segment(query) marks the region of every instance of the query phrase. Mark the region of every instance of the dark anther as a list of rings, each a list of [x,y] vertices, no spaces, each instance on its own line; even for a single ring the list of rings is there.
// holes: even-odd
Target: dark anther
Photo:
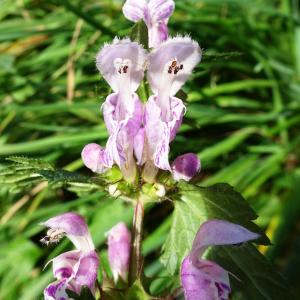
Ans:
[[[180,65],[180,70],[184,69],[183,68],[183,64]]]
[[[174,60],[173,62],[172,60],[171,67],[174,68],[175,68],[177,64],[176,60]]]

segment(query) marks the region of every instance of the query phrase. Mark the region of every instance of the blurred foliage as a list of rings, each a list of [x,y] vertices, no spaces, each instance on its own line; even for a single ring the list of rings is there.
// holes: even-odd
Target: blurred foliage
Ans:
[[[274,245],[259,249],[276,263],[290,283],[295,294],[300,295],[300,260],[298,255],[300,248],[300,169],[299,165],[300,153],[300,9],[298,0],[176,0],[176,13],[170,20],[170,33],[188,33],[199,42],[204,50],[203,60],[184,89],[188,95],[187,104],[188,109],[184,123],[172,147],[172,158],[184,152],[197,152],[202,161],[201,185],[209,185],[226,181],[240,191],[259,216],[257,223],[265,229]],[[79,1],[63,0],[40,1],[36,0],[0,0],[0,170],[8,164],[3,158],[11,155],[28,156],[45,160],[55,167],[69,172],[78,171],[83,175],[94,176],[81,165],[80,153],[85,143],[96,141],[104,146],[107,134],[99,108],[110,88],[99,75],[94,62],[96,53],[104,42],[111,40],[114,35],[125,36],[132,24],[125,19],[121,12],[122,0]],[[100,250],[104,267],[107,259],[104,233],[120,219],[130,224],[133,209],[119,201],[113,201],[101,192],[78,196],[64,187],[54,190],[41,181],[12,193],[7,183],[0,186],[0,279],[0,299],[17,299],[24,300],[41,299],[42,290],[52,279],[50,267],[42,272],[43,267],[48,260],[70,246],[67,240],[46,250],[38,241],[43,234],[38,223],[53,215],[74,209],[88,219],[94,241]],[[145,239],[144,248],[147,275],[158,279],[149,287],[155,294],[173,282],[165,280],[167,272],[157,259],[170,227],[170,220],[163,221],[173,208],[168,202],[151,208],[145,222]]]

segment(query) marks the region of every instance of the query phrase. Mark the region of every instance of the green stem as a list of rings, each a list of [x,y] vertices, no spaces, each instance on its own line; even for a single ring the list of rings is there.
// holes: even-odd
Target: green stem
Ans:
[[[142,250],[142,239],[143,225],[144,209],[142,201],[138,200],[136,203],[134,214],[133,222],[132,237],[131,258],[130,260],[129,281],[129,285],[132,285],[138,278],[139,280],[142,270],[143,263]]]

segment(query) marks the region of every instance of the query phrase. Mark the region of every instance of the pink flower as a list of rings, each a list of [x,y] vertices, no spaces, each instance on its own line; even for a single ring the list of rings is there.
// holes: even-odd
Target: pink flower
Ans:
[[[107,235],[108,239],[107,244],[108,242],[108,256],[110,265],[113,275],[115,282],[117,282],[120,276],[123,280],[123,281],[127,281],[127,279],[129,268],[130,259],[131,243],[131,233],[128,229],[125,224],[121,222],[111,228]]]
[[[96,144],[90,144],[85,147],[82,152],[82,157],[85,165],[93,171],[98,173],[102,173],[111,168],[114,163],[118,165],[127,181],[134,181],[136,174],[136,167],[134,155],[139,144],[135,140],[142,125],[143,117],[143,108],[138,96],[135,92],[143,78],[146,58],[146,52],[138,43],[132,42],[128,39],[119,40],[115,39],[112,44],[107,44],[98,52],[96,59],[96,65],[102,75],[113,89],[113,93],[108,96],[103,106],[104,119],[110,135],[105,150]]]
[[[136,22],[142,19],[144,21],[148,28],[149,47],[155,47],[159,46],[161,42],[165,41],[168,37],[168,29],[167,25],[169,17],[172,15],[175,7],[174,0],[151,0],[147,2],[146,0],[127,0],[123,7],[123,12],[126,18],[134,22]]]
[[[155,176],[158,169],[167,170],[171,171],[168,157],[169,155],[169,144],[175,138],[177,131],[181,124],[185,109],[183,102],[175,96],[176,94],[184,84],[194,69],[201,59],[201,50],[197,42],[193,41],[188,37],[171,38],[161,44],[158,48],[151,52],[149,57],[148,80],[154,95],[150,97],[146,104],[145,113],[145,134],[146,140],[145,151],[146,163],[143,176],[146,181],[152,181]]]
[[[49,228],[46,235],[41,241],[47,244],[54,242],[58,242],[63,236],[67,236],[75,246],[76,250],[66,252],[58,256],[51,260],[53,268],[53,274],[56,279],[56,281],[47,286],[44,291],[44,296],[45,300],[65,300],[69,299],[66,292],[67,289],[71,290],[79,294],[82,286],[88,286],[94,293],[95,284],[99,262],[99,260],[87,226],[84,220],[80,215],[73,213],[66,213],[52,218],[41,224]]]
[[[243,227],[226,221],[218,220],[211,220],[202,224],[195,238],[190,254],[183,260],[181,268],[181,280],[186,300],[227,300],[231,291],[229,279],[229,273],[217,264],[213,262],[206,260],[200,258],[208,247],[218,245],[229,245],[242,243],[251,240],[257,239],[259,235],[249,231]]]

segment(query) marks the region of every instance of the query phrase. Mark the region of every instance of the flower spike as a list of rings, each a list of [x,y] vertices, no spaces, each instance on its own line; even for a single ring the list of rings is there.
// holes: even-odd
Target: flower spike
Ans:
[[[169,155],[169,144],[175,138],[177,131],[181,124],[183,116],[185,112],[185,107],[182,101],[174,96],[186,81],[188,77],[192,72],[194,68],[201,59],[201,49],[197,43],[188,37],[177,37],[169,39],[161,44],[158,48],[153,50],[149,57],[148,80],[153,91],[154,95],[150,97],[146,105],[145,112],[145,130],[147,143],[146,156],[148,161],[145,167],[143,176],[146,181],[153,181],[152,177],[156,175],[155,169],[171,170],[168,157]]]
[[[114,92],[107,97],[103,106],[103,112],[105,123],[110,135],[105,150],[96,144],[90,144],[85,147],[82,152],[82,158],[86,166],[95,172],[102,173],[113,166],[114,163],[119,166],[125,179],[130,182],[134,182],[136,175],[136,171],[135,154],[140,155],[141,150],[140,139],[138,133],[142,127],[143,117],[143,108],[138,96],[135,92],[144,76],[144,72],[147,57],[146,52],[141,45],[128,39],[121,39],[115,38],[113,43],[105,45],[98,53],[96,59],[96,66],[102,75],[110,85]]]

